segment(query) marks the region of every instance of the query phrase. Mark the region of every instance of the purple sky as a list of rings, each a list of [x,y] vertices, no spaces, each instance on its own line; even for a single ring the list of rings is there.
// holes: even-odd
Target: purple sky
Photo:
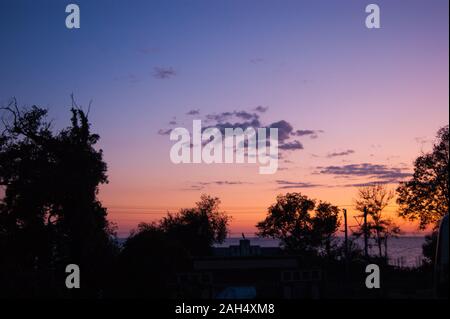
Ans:
[[[0,4],[0,37],[2,44],[0,63],[0,103],[5,104],[14,96],[22,106],[35,104],[48,107],[57,127],[68,125],[70,94],[74,93],[78,102],[84,105],[93,100],[90,116],[95,130],[102,136],[101,143],[109,168],[110,184],[102,188],[101,197],[123,234],[140,221],[158,218],[168,210],[192,205],[203,191],[221,197],[224,209],[234,215],[234,231],[252,231],[255,222],[264,216],[266,207],[275,200],[276,194],[291,191],[301,191],[313,197],[342,205],[350,205],[355,194],[354,184],[370,181],[391,181],[392,187],[410,171],[414,157],[431,148],[431,141],[437,130],[449,122],[448,1],[376,1],[381,9],[381,30],[367,29],[364,24],[367,1],[224,1],[75,1],[81,8],[81,27],[78,31],[65,29],[65,1],[40,1],[2,0]],[[294,131],[302,131],[288,141],[299,141],[304,148],[284,151],[277,175],[263,176],[252,165],[175,165],[170,162],[169,151],[172,144],[167,136],[157,132],[177,126],[192,127],[192,119],[204,119],[235,111],[256,114],[259,122],[265,126],[278,121],[287,121]],[[235,122],[244,120],[235,116]]]

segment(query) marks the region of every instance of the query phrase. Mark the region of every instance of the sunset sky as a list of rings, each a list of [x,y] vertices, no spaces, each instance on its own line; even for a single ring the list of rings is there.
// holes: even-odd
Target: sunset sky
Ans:
[[[204,192],[221,198],[223,210],[233,216],[232,235],[254,232],[256,222],[262,219],[278,194],[299,191],[315,199],[329,201],[351,211],[357,185],[370,182],[386,182],[392,189],[412,172],[412,161],[422,152],[430,150],[436,131],[449,122],[448,0],[398,1],[375,1],[381,7],[381,29],[367,29],[365,7],[371,1],[270,1],[266,0],[152,1],[41,1],[1,0],[0,5],[0,105],[6,105],[14,96],[22,106],[36,105],[47,107],[57,129],[69,124],[70,94],[74,93],[79,104],[87,106],[92,99],[90,115],[94,131],[101,135],[100,147],[108,164],[109,184],[101,187],[100,198],[109,211],[109,218],[119,225],[119,236],[124,236],[141,221],[153,221],[182,207],[191,207]],[[209,120],[209,125],[232,123],[238,125],[252,120],[264,127],[282,120],[284,137],[278,173],[272,175],[260,175],[256,164],[173,164],[168,156],[172,143],[166,133],[176,126],[191,128],[193,119]],[[69,30],[65,25],[65,6],[70,2],[79,4],[81,11],[81,28]],[[396,220],[408,234],[414,231],[416,226],[400,219]],[[395,218],[396,209],[394,200],[385,213]]]

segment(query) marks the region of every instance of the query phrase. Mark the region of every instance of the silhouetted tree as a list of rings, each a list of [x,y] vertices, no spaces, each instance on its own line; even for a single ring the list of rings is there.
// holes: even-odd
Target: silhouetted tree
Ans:
[[[363,213],[366,207],[368,215],[367,230],[370,236],[374,238],[379,251],[379,257],[383,256],[382,252],[383,242],[390,235],[388,232],[388,226],[392,231],[396,225],[390,220],[383,217],[383,210],[387,207],[394,196],[394,192],[388,190],[386,185],[377,183],[372,185],[365,186],[358,189],[357,197],[355,200],[355,209]],[[359,228],[354,231],[354,235],[358,237],[364,234],[364,226],[362,223]],[[387,243],[385,243],[385,247],[387,247]]]
[[[423,254],[427,263],[434,263],[435,256],[434,256],[437,244],[437,228],[441,219],[448,213],[449,207],[449,178],[448,174],[449,164],[449,126],[447,125],[439,130],[437,134],[437,139],[431,152],[423,154],[416,159],[414,163],[414,173],[412,179],[401,183],[397,190],[399,209],[399,216],[412,221],[419,220],[419,228],[424,229],[429,225],[433,225],[433,233],[426,237],[426,241],[423,247]]]
[[[139,224],[138,229],[133,231],[125,243],[118,259],[115,278],[118,278],[118,283],[112,288],[113,296],[160,298],[181,296],[186,297],[196,296],[194,287],[188,287],[193,291],[187,296],[185,291],[177,291],[177,274],[190,269],[193,256],[204,256],[210,254],[213,244],[223,242],[228,232],[229,217],[219,210],[220,199],[206,195],[202,195],[200,200],[194,208],[184,209],[175,214],[169,214],[158,222],[149,224],[143,223]]]
[[[83,275],[82,286],[76,293],[81,295],[98,296],[114,252],[114,227],[106,220],[106,210],[97,199],[98,185],[107,182],[106,165],[102,158],[102,151],[94,148],[100,136],[90,133],[90,126],[87,115],[74,104],[72,110],[71,126],[57,133],[53,132],[50,122],[46,121],[47,110],[34,106],[28,110],[20,110],[15,100],[6,107],[1,108],[3,127],[0,139],[0,183],[4,188],[4,195],[0,205],[0,235],[1,247],[5,249],[2,253],[2,273],[9,272],[5,282],[12,288],[7,293],[24,295],[45,294],[46,287],[53,292],[67,293],[64,283],[66,265],[73,263],[79,265]]]
[[[114,276],[115,280],[112,286],[113,297],[141,298],[164,298],[175,297],[177,293],[176,288],[176,272],[189,268],[189,257],[187,252],[180,241],[173,238],[166,233],[155,223],[142,223],[138,225],[137,230],[133,231],[127,239],[119,256],[115,274]]]
[[[412,179],[401,183],[397,190],[397,202],[400,206],[399,213],[400,216],[409,220],[419,220],[421,229],[423,229],[430,224],[437,227],[440,220],[448,213],[449,207],[449,179],[448,175],[449,163],[449,127],[445,126],[438,131],[437,136],[437,140],[434,145],[432,152],[421,155],[414,161],[414,173]]]
[[[332,241],[333,237],[339,226],[338,208],[328,203],[319,203],[314,215],[314,210],[316,206],[315,201],[310,199],[300,193],[288,193],[284,195],[277,196],[277,202],[269,207],[267,217],[256,225],[258,229],[257,235],[261,237],[267,237],[281,240],[281,245],[291,252],[307,254],[317,254],[317,249],[324,245],[327,255],[331,255]]]
[[[230,217],[219,210],[220,201],[219,198],[206,195],[202,195],[200,201],[196,203],[196,207],[187,209],[183,209],[179,212],[175,214],[169,214],[161,220],[160,227],[170,236],[179,239],[192,255],[206,255],[210,253],[212,245],[216,243],[222,243],[225,239],[228,233],[228,228]]]
[[[268,208],[268,213],[265,219],[256,225],[258,229],[257,235],[261,237],[267,237],[281,240],[281,245],[290,251],[311,252],[314,238],[312,231],[312,220],[311,213],[315,205],[314,201],[299,193],[288,193],[284,195],[277,196],[277,202]]]
[[[340,224],[339,211],[338,207],[326,202],[320,202],[317,206],[315,210],[315,215],[313,219],[313,230],[325,252],[328,257],[331,257],[332,251],[336,249],[334,241],[336,232],[339,230]]]

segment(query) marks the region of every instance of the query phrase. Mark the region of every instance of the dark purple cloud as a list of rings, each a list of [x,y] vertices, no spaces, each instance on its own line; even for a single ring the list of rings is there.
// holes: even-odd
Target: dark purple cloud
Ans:
[[[172,130],[173,129],[160,129],[159,131],[158,129],[158,134],[161,135],[170,135],[170,134]]]
[[[250,113],[246,111],[235,111],[231,112],[227,111],[228,112],[224,112],[216,114],[207,114],[206,116],[206,120],[209,121],[214,121],[220,123],[222,123],[231,119],[248,121],[259,120],[259,115],[254,113]]]
[[[268,107],[260,106],[258,106],[253,110],[260,113],[265,113],[268,109]]]
[[[321,133],[323,133],[323,130],[297,130],[291,133],[293,134],[291,135],[300,137],[304,136],[308,136],[312,139],[318,138],[318,134]]]
[[[355,188],[364,187],[378,185],[383,184],[387,184],[398,183],[399,181],[395,179],[388,179],[384,180],[380,180],[368,182],[360,183],[354,183],[342,185],[339,187],[357,187]]]
[[[355,153],[355,151],[350,149],[340,152],[336,152],[330,153],[326,156],[329,158],[344,156],[350,155]]]
[[[282,189],[292,189],[305,188],[309,188],[322,187],[323,185],[306,182],[294,182],[283,180],[277,180],[276,183],[280,186],[277,188]]]
[[[295,140],[291,142],[287,142],[279,145],[279,149],[284,150],[301,150],[305,148],[303,146],[299,141]]]
[[[194,109],[189,111],[185,114],[191,116],[195,116],[200,114],[200,110],[198,109]]]
[[[402,168],[396,167],[389,167],[386,165],[366,163],[360,164],[351,164],[340,166],[336,166],[318,167],[319,173],[324,174],[345,177],[364,177],[375,178],[385,180],[399,180],[410,176],[411,174],[404,171],[406,170],[403,166]]]
[[[278,134],[279,142],[282,144],[287,140],[289,139],[291,134],[293,130],[293,128],[291,124],[284,120],[280,120],[282,121],[275,122],[269,125],[269,128],[277,128],[278,130]]]
[[[171,67],[155,67],[153,70],[153,76],[158,79],[167,79],[172,77],[176,75],[177,74],[175,70]]]
[[[301,141],[293,139],[293,136],[308,136],[312,137],[323,131],[303,130],[294,130],[293,126],[286,120],[282,120],[266,125],[263,124],[260,118],[261,114],[267,111],[268,107],[258,106],[251,111],[242,110],[240,111],[226,111],[219,113],[211,113],[203,116],[203,121],[209,125],[201,127],[203,131],[210,128],[218,128],[224,137],[226,128],[233,129],[239,128],[245,131],[248,128],[254,128],[255,130],[259,128],[278,128],[278,133],[279,149],[282,151],[292,151],[305,149]],[[197,108],[186,113],[186,115],[199,115],[199,111]],[[162,129],[158,133],[161,135],[166,135],[170,134],[170,130]]]

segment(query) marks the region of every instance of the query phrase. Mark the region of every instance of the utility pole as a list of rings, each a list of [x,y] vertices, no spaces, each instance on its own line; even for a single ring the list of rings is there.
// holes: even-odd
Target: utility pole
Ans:
[[[343,209],[344,219],[344,225],[345,243],[344,241],[345,247],[345,255],[347,261],[348,259],[348,232],[347,215],[347,209]]]
[[[345,295],[349,294],[350,280],[350,270],[348,242],[348,232],[347,213],[347,209],[343,209],[344,219],[344,232],[345,238],[344,236],[345,254]]]
[[[364,247],[365,257],[367,260],[369,255],[368,252],[368,235],[367,218],[367,207],[364,207],[364,223],[363,227],[364,233]]]

